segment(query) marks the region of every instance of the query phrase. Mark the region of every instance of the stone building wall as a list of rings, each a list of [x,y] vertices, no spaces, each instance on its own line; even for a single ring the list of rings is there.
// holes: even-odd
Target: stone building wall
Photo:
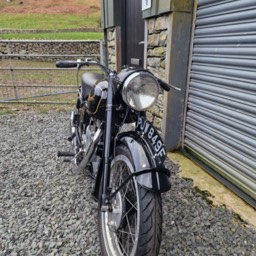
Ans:
[[[147,47],[146,68],[150,71],[157,77],[165,81],[167,80],[166,74],[168,73],[166,69],[166,56],[168,44],[168,36],[169,28],[168,30],[169,15],[162,15],[164,16],[154,17],[146,20],[147,24]],[[164,96],[162,91],[158,99],[157,103],[147,112],[147,116],[157,129],[161,131],[163,114]]]
[[[146,68],[159,78],[167,82],[166,58],[166,54],[168,45],[168,35],[169,31],[168,26],[170,19],[170,14],[157,17],[150,18],[146,20],[147,24],[147,45]],[[164,96],[162,90],[157,102],[147,113],[148,118],[154,125],[160,132],[161,130],[163,114]],[[110,69],[116,69],[116,28],[110,28],[107,30],[108,52],[108,61]]]
[[[116,29],[114,28],[109,28],[107,32],[108,54],[108,60],[109,68],[113,70],[116,70]]]

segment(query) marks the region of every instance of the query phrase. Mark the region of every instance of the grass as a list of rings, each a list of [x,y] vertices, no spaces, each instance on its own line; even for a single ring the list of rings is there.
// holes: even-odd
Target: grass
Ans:
[[[100,19],[99,15],[94,13],[87,16],[66,14],[7,14],[1,13],[1,18],[0,29],[6,29],[37,30],[44,29],[51,30],[66,29],[89,28],[100,28]],[[12,33],[0,34],[0,39],[3,40],[25,40],[23,39],[31,40],[35,39],[42,40],[102,40],[104,36],[102,32],[58,32],[56,33]]]
[[[99,15],[94,13],[86,16],[82,15],[62,14],[7,14],[1,13],[1,28],[4,29],[51,29],[55,30],[60,29],[88,28],[100,28],[100,20]]]
[[[26,33],[6,34],[0,34],[0,39],[3,40],[35,40],[85,40],[103,40],[103,33],[97,32],[59,32],[57,33]]]

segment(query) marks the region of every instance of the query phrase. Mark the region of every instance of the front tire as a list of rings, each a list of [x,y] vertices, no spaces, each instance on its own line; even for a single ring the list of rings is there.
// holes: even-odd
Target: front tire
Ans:
[[[145,189],[137,183],[135,177],[130,180],[111,202],[112,206],[112,211],[102,212],[99,206],[98,220],[98,224],[100,243],[102,255],[107,256],[141,256],[143,255],[154,256],[158,255],[160,247],[162,231],[162,212],[161,195],[159,194]],[[110,185],[113,192],[118,187],[119,187],[128,176],[135,171],[131,155],[127,147],[123,146],[117,146],[116,153],[111,165],[111,170]]]

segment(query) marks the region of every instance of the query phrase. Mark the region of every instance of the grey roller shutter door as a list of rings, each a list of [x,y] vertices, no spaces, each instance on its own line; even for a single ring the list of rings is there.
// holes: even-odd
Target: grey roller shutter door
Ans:
[[[254,200],[256,200],[256,1],[248,0],[239,0],[235,1],[225,0],[220,1],[214,0],[198,0],[196,21],[195,26],[189,83],[186,119],[185,123],[184,144],[185,149],[237,186]]]

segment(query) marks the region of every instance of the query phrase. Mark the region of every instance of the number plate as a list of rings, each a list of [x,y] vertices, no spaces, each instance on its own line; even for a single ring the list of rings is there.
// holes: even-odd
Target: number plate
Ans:
[[[144,117],[138,117],[136,124],[136,131],[143,135],[143,138],[146,140],[154,154],[154,155],[158,156],[161,161],[162,164],[166,158],[166,151],[165,146],[158,132],[157,131],[149,121]]]

